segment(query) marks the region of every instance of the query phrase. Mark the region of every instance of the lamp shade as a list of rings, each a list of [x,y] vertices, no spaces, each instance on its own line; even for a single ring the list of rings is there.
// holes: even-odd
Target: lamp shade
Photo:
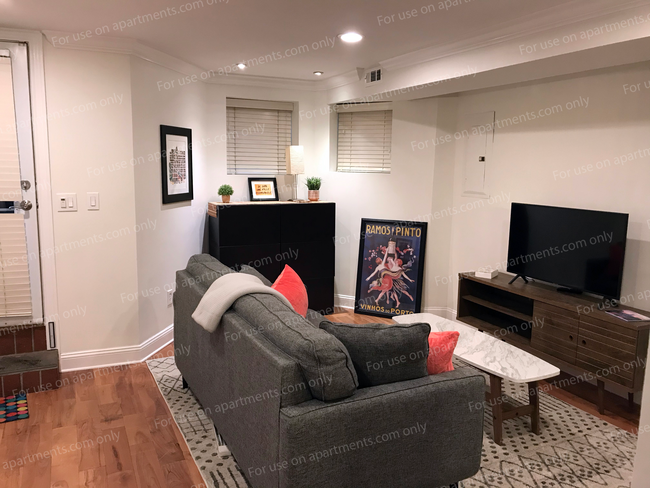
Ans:
[[[286,170],[287,174],[296,175],[300,174],[304,174],[304,147],[301,145],[286,146]]]

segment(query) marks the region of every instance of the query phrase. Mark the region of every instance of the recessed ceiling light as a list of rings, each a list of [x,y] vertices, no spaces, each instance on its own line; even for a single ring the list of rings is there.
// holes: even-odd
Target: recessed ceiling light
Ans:
[[[314,71],[313,74],[317,76],[322,76],[323,74],[323,72],[321,71]]]
[[[242,63],[238,63],[240,64],[237,64],[237,67],[242,70],[246,68],[247,67],[246,64]]]
[[[338,36],[340,37],[342,41],[349,43],[354,43],[358,42],[363,39],[363,36],[355,32],[349,32]]]

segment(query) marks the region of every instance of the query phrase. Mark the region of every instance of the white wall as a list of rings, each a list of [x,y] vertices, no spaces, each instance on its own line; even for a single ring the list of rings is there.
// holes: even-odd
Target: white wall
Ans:
[[[132,158],[133,138],[131,114],[131,77],[129,59],[123,55],[56,49],[45,42],[45,69],[50,149],[51,181],[55,200],[58,192],[78,193],[78,212],[59,213],[55,202],[54,224],[60,337],[59,344],[62,353],[127,346],[139,343],[137,304],[121,302],[120,293],[137,288],[135,217],[135,195],[133,170],[111,171],[112,164]],[[101,211],[93,212],[86,210],[86,195],[88,191],[100,192]]]
[[[225,182],[235,188],[234,201],[248,200],[247,177],[226,175],[226,97],[287,101],[294,102],[297,111],[313,111],[318,101],[317,93],[307,91],[208,84],[196,82],[178,86],[183,75],[135,56],[57,49],[46,43],[45,55],[53,192],[77,192],[79,212],[55,213],[56,258],[61,337],[59,343],[64,369],[136,360],[143,354],[142,345],[165,332],[173,322],[173,309],[167,306],[167,289],[173,286],[176,271],[185,267],[190,256],[205,250],[207,202],[219,200],[216,189]],[[162,205],[159,125],[187,127],[193,130],[194,201]],[[327,131],[316,132],[314,128],[320,121],[297,114],[293,143],[305,145],[306,175],[321,174],[319,151],[327,139]],[[90,190],[100,192],[100,211],[87,211],[86,194]],[[278,180],[281,199],[290,198],[292,178],[279,175]],[[176,87],[166,91],[163,82],[176,80]],[[298,195],[306,197],[303,175]],[[85,237],[93,242],[81,244]]]
[[[650,458],[650,399],[646,398],[641,407],[641,414],[639,426],[639,435],[635,460],[635,467],[632,488],[646,488],[650,479],[650,463],[647,462]],[[644,387],[644,391],[650,391],[650,368],[647,367]],[[650,361],[650,353],[648,358]]]
[[[431,100],[393,102],[393,120],[391,174],[350,174],[331,171],[324,175],[323,193],[337,204],[336,251],[336,292],[342,305],[352,306],[356,283],[361,218],[415,220],[430,212],[434,171],[434,147],[414,154],[410,149],[411,139],[436,137],[437,101]],[[332,130],[329,137],[336,137],[336,131]]]
[[[166,290],[173,286],[176,271],[184,268],[190,256],[202,252],[205,240],[207,205],[209,201],[220,201],[217,191],[221,184],[228,183],[234,187],[233,201],[248,200],[247,176],[230,176],[226,174],[226,97],[296,102],[298,110],[312,110],[314,93],[291,90],[214,85],[195,82],[169,89],[159,89],[163,84],[183,77],[176,72],[135,57],[131,60],[133,103],[133,127],[136,218],[137,223],[155,222],[155,231],[138,233],[137,244],[138,289],[133,289],[127,300],[139,306],[140,343],[145,341],[173,323],[173,309],[167,306]],[[161,168],[159,159],[150,157],[160,151],[159,128],[160,124],[192,128],[193,146],[194,197],[192,202],[163,205],[161,198]],[[299,126],[294,142],[305,145],[306,173],[317,172],[313,122],[296,114]],[[281,199],[290,199],[292,178],[284,176],[277,176]]]
[[[140,232],[137,237],[137,254],[138,288],[133,290],[123,299],[138,307],[139,342],[143,342],[173,323],[173,309],[167,306],[167,290],[174,289],[175,271],[184,268],[190,255],[201,253],[204,215],[206,207],[206,193],[209,182],[206,177],[210,161],[205,147],[197,143],[208,136],[207,117],[207,86],[203,83],[192,83],[177,89],[158,90],[158,81],[167,82],[180,78],[178,73],[133,56],[131,60],[132,80],[134,160],[131,166],[135,177],[135,213],[137,223],[154,222],[154,231]],[[160,124],[192,129],[193,145],[193,181],[194,201],[162,205],[160,146]]]
[[[648,299],[639,300],[637,294],[650,289],[650,229],[648,224],[650,203],[650,194],[647,190],[650,184],[650,156],[615,165],[616,158],[645,149],[650,149],[650,96],[650,90],[643,88],[643,82],[650,80],[648,63],[587,74],[579,77],[478,93],[463,94],[459,98],[458,115],[495,111],[498,121],[561,104],[563,108],[560,113],[495,130],[493,157],[488,163],[487,177],[491,196],[504,196],[501,202],[494,203],[461,196],[463,175],[461,140],[456,143],[456,170],[454,188],[454,208],[470,208],[478,202],[485,206],[458,213],[453,218],[451,274],[504,262],[507,257],[510,201],[629,213],[630,218],[622,294],[636,298],[629,305],[650,310]],[[626,94],[624,86],[641,83],[642,92]],[[457,280],[453,280],[450,307],[455,309]],[[568,110],[566,104],[581,99],[584,106]],[[604,160],[612,163],[598,170]],[[584,174],[574,174],[584,167]]]

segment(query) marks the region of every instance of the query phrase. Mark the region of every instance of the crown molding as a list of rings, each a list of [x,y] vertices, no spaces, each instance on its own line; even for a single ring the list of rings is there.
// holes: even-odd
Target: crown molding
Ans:
[[[420,64],[499,44],[505,42],[586,21],[624,12],[631,9],[650,5],[650,0],[628,0],[612,5],[610,0],[593,0],[594,7],[585,14],[582,0],[571,0],[561,5],[548,8],[542,11],[522,17],[515,23],[502,23],[473,37],[454,42],[427,48],[384,60],[377,63],[383,68],[390,71],[406,68]],[[135,39],[98,36],[57,45],[56,38],[73,37],[73,33],[46,30],[41,32],[53,47],[131,55],[172,70],[184,75],[196,75],[200,81],[209,84],[263,87],[285,89],[294,89],[317,92],[330,90],[353,84],[359,83],[357,71],[353,70],[318,81],[276,77],[235,74],[210,76],[206,78],[205,74],[217,71],[202,68],[148,46]]]
[[[588,13],[584,13],[584,6],[580,4],[580,0],[572,0],[562,5],[548,8],[541,12],[521,17],[516,24],[510,23],[502,23],[476,36],[459,41],[423,49],[384,60],[378,63],[387,70],[405,68],[426,62],[490,46],[515,39],[598,18],[623,12],[631,9],[650,5],[649,0],[628,0],[614,6],[601,0],[599,6]]]
[[[333,76],[327,79],[321,81],[324,90],[327,90],[359,82],[360,81],[356,69],[345,73]]]
[[[148,46],[135,39],[104,36],[97,36],[82,40],[69,42],[64,44],[56,39],[69,38],[74,34],[66,32],[45,30],[41,32],[53,47],[64,49],[70,49],[120,54],[134,56],[185,75],[196,75],[200,81],[210,84],[265,87],[276,88],[289,88],[310,91],[318,91],[328,89],[322,85],[324,80],[318,82],[285,78],[232,74],[211,76],[205,79],[206,73],[217,71],[202,68]]]
[[[211,84],[249,86],[264,87],[286,89],[297,89],[307,91],[322,91],[328,89],[320,84],[326,80],[318,81],[313,81],[288,78],[260,76],[252,75],[228,74],[230,75],[220,75],[206,80],[206,83]]]

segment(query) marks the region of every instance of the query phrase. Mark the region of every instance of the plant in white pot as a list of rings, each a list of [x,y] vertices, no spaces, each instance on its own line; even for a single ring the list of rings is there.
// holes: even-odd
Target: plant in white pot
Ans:
[[[309,201],[319,201],[319,192],[321,185],[321,178],[317,177],[311,177],[306,179],[306,185],[308,189],[308,197]]]
[[[229,203],[231,195],[234,193],[233,187],[227,184],[223,184],[218,190],[218,195],[222,196],[222,202],[225,203]]]

